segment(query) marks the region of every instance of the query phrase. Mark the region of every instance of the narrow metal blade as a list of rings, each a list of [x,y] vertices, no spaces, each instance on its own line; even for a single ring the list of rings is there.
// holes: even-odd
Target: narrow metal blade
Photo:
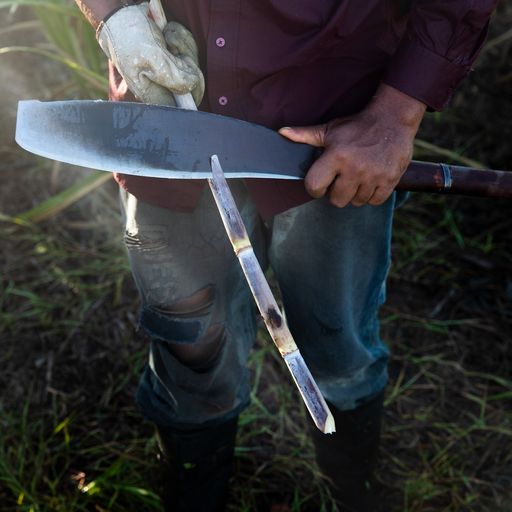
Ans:
[[[283,357],[294,380],[302,396],[307,408],[317,427],[326,434],[335,433],[335,421],[318,387],[304,361],[302,356],[298,350],[283,356]]]
[[[206,178],[211,176],[210,159],[211,154],[219,154],[226,177],[242,177],[302,179],[315,157],[315,149],[307,145],[294,143],[265,127],[228,117],[207,113],[162,106],[123,102],[93,101],[69,101],[41,102],[33,100],[19,102],[16,132],[16,140],[21,147],[38,155],[76,165],[102,170],[159,178]]]

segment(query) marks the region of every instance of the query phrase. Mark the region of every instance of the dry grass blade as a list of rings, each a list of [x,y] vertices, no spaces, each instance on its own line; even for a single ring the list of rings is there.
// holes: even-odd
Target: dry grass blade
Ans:
[[[414,147],[420,149],[425,150],[431,154],[437,155],[448,158],[452,161],[459,162],[470,167],[478,169],[484,169],[487,167],[480,162],[467,157],[465,157],[452,150],[438,146],[432,143],[417,138],[414,142]]]
[[[90,175],[63,191],[49,198],[45,201],[28,211],[21,213],[15,217],[15,221],[28,222],[37,223],[55,216],[84,197],[91,192],[112,179],[112,174],[100,171],[93,171]]]
[[[19,22],[9,26],[0,29],[0,36],[5,36],[5,35],[20,31],[30,31],[40,29],[41,25],[38,21],[27,21],[23,22]]]
[[[102,93],[105,91],[108,86],[108,80],[94,72],[78,64],[77,62],[65,57],[59,55],[49,50],[39,48],[22,46],[13,46],[0,48],[0,55],[19,52],[20,53],[31,53],[42,56],[60,63],[64,65],[75,73],[80,77],[84,79],[88,86]]]
[[[59,0],[48,1],[42,0],[0,0],[0,9],[4,9],[8,8],[14,12],[17,8],[26,6],[42,8],[46,9],[58,14],[63,14],[80,18],[80,14],[72,2],[70,2]]]
[[[487,52],[499,45],[507,41],[512,38],[512,27],[511,29],[488,41],[483,48],[481,53]]]

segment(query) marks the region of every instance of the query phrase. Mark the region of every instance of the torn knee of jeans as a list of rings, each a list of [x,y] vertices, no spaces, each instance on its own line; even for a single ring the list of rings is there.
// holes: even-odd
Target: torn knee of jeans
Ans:
[[[215,296],[215,288],[212,284],[199,290],[190,296],[178,299],[168,304],[147,304],[142,307],[140,318],[140,326],[152,339],[182,343],[192,343],[201,337],[206,329]]]
[[[192,369],[199,371],[204,371],[211,367],[218,355],[223,345],[224,339],[224,326],[221,324],[215,324],[210,326],[202,337],[193,344],[168,343],[167,348],[175,358],[185,365]]]
[[[181,317],[187,317],[202,316],[208,314],[209,310],[213,304],[215,297],[215,288],[212,284],[199,290],[190,296],[179,300],[171,304],[159,309],[162,311],[170,315],[175,315]]]
[[[204,369],[210,366],[218,354],[223,344],[224,336],[224,326],[220,324],[210,324],[210,315],[215,296],[215,287],[211,285],[196,292],[192,295],[167,305],[145,305],[141,311],[140,326],[153,340],[166,342],[165,347],[174,357],[187,366],[194,369]]]

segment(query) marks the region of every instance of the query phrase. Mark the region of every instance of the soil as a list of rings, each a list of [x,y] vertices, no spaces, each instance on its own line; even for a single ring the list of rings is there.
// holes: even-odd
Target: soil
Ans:
[[[428,445],[456,442],[440,428],[442,423],[455,420],[462,430],[470,425],[483,406],[474,397],[492,397],[502,392],[499,382],[512,376],[512,201],[457,197],[425,197],[417,194],[397,212],[393,253],[394,265],[389,279],[388,298],[381,315],[383,334],[392,349],[391,377],[379,477],[388,498],[400,511],[405,491],[401,486],[405,474],[439,473],[439,480],[450,478],[442,472],[441,460],[422,461],[418,455]],[[64,412],[101,400],[107,408],[115,396],[116,411],[130,407],[137,378],[132,376],[125,388],[104,396],[110,371],[126,372],[134,353],[144,351],[146,340],[136,335],[137,296],[133,284],[123,276],[115,277],[122,258],[121,254],[109,277],[102,277],[93,285],[111,287],[101,302],[90,304],[81,324],[74,327],[57,343],[49,315],[47,327],[18,328],[17,340],[0,331],[4,352],[0,386],[4,391],[0,402],[4,410],[14,410],[26,394],[27,382],[41,390],[31,398],[34,411],[44,411],[60,393],[65,395]],[[457,92],[449,109],[441,114],[429,114],[420,131],[419,137],[495,168],[512,170],[512,36],[485,51],[474,71]],[[4,100],[0,105],[0,213],[9,216],[24,211],[76,179],[75,175],[45,164],[19,151],[13,144],[13,115],[17,99],[50,96],[56,75],[54,66],[34,59],[11,56],[2,61],[0,91]],[[479,492],[479,504],[466,508],[450,508],[447,496],[433,497],[423,509],[419,505],[413,510],[491,510],[504,512],[512,509],[512,446],[509,435],[500,434],[500,428],[510,428],[511,397],[485,405],[487,430],[460,437],[460,449],[453,457],[466,459],[458,466],[466,468]],[[88,256],[108,250],[119,241],[116,188],[108,185],[39,228],[50,243],[53,237],[60,237],[76,254],[61,261],[70,268],[87,267]],[[0,247],[4,288],[36,282],[41,271],[34,257],[34,246],[30,238],[9,227]],[[512,24],[512,2],[502,2],[491,26],[490,41],[507,32]],[[1,304],[3,316],[12,311],[22,312],[20,303]],[[274,494],[264,501],[290,496],[279,481]],[[274,451],[267,438],[260,440],[263,457]],[[123,429],[113,416],[107,423]],[[147,435],[152,431],[146,424],[140,431]],[[41,293],[44,300],[53,301],[51,294]],[[402,390],[398,398],[392,394],[395,389]],[[427,418],[435,410],[435,421]],[[64,308],[55,314],[66,316]],[[254,467],[243,468],[248,475]],[[70,310],[80,305],[69,303]]]

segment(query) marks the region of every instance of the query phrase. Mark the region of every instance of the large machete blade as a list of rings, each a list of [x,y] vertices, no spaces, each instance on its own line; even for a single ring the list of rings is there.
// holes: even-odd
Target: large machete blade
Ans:
[[[31,100],[19,102],[16,131],[16,141],[23,148],[38,155],[76,165],[102,170],[157,178],[206,178],[211,176],[209,159],[212,154],[218,154],[226,177],[246,177],[292,179],[302,179],[314,159],[315,149],[307,145],[294,143],[285,139],[276,132],[262,126],[215,114],[137,103],[98,101],[67,101],[45,102]]]

